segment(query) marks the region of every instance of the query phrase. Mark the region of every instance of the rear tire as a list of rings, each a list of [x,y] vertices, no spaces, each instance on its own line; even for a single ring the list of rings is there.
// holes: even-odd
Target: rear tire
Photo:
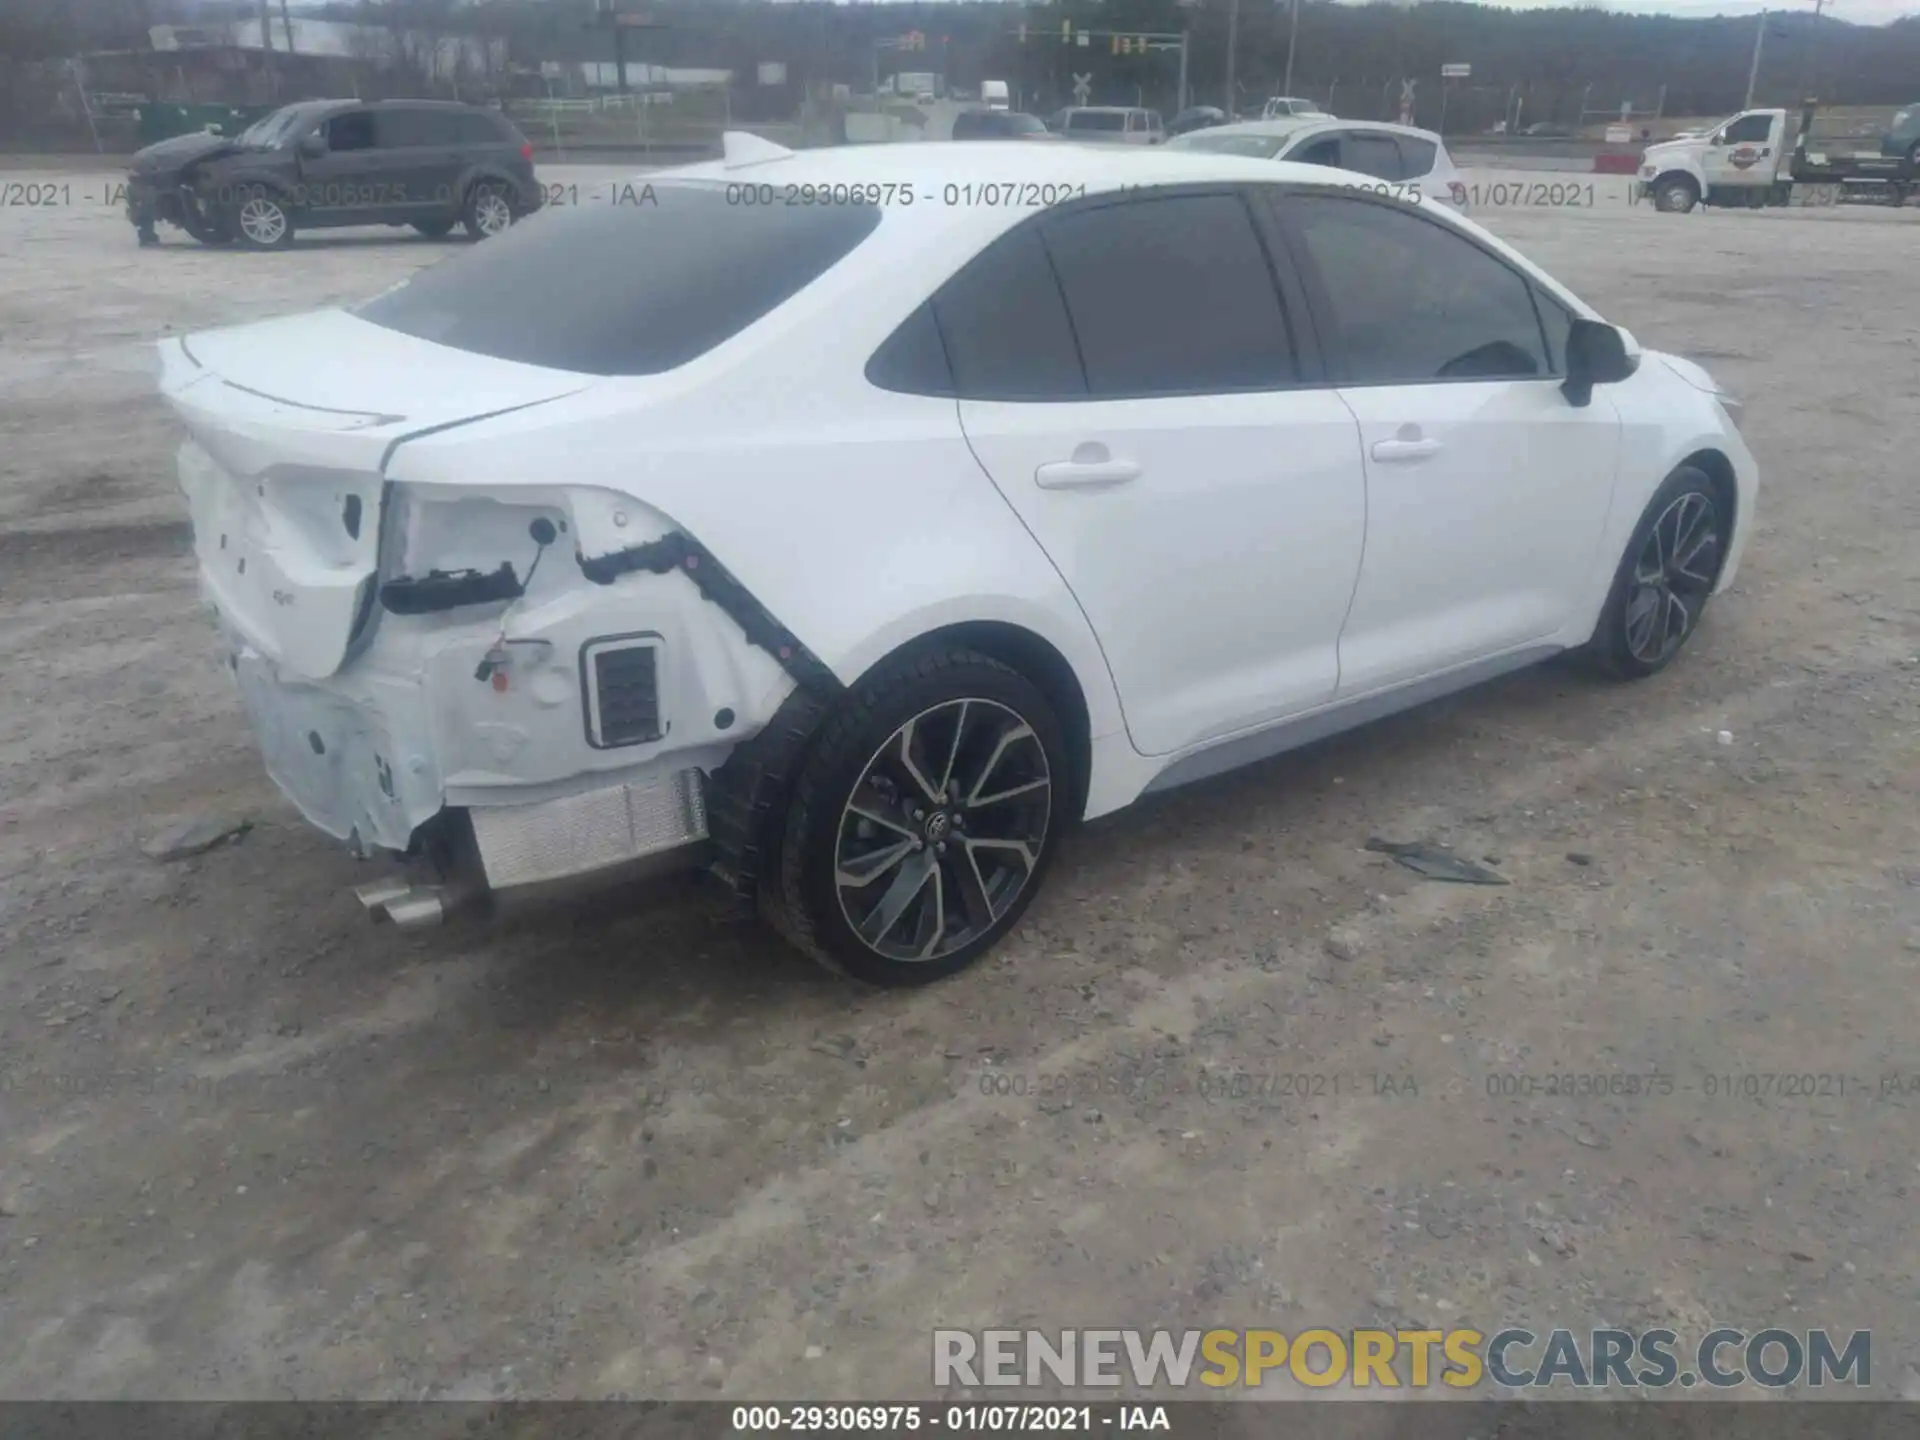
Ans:
[[[477,242],[503,232],[519,219],[519,210],[510,187],[497,182],[481,181],[471,187],[462,210],[462,221],[469,236]]]
[[[816,738],[792,791],[777,858],[761,885],[761,913],[794,946],[832,970],[878,986],[920,986],[953,974],[984,956],[1016,924],[1038,890],[1069,816],[1069,760],[1060,723],[1043,694],[1024,676],[982,653],[956,645],[893,659],[843,697]]]
[[[1720,490],[1702,470],[1686,464],[1669,476],[1651,499],[1627,546],[1586,654],[1601,670],[1618,680],[1642,679],[1667,667],[1696,631],[1721,570],[1729,540],[1731,518]]]
[[[1663,213],[1685,214],[1693,210],[1700,200],[1699,188],[1689,176],[1667,176],[1657,179],[1653,188],[1653,197],[1656,210]]]

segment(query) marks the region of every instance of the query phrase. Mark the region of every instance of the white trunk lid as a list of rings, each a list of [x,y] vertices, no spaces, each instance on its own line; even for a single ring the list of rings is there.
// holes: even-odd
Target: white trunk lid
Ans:
[[[337,671],[370,611],[379,569],[384,470],[394,448],[410,436],[558,398],[592,384],[590,377],[498,360],[416,339],[335,310],[162,341],[162,391],[191,434],[180,455],[180,479],[189,504],[204,587],[223,620],[290,676],[317,680]]]

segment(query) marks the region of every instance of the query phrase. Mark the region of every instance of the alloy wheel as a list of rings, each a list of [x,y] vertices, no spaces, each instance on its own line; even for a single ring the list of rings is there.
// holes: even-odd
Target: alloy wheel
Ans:
[[[505,196],[496,190],[487,189],[481,192],[474,200],[474,214],[477,226],[483,236],[495,236],[513,224],[512,210]]]
[[[285,211],[276,201],[262,196],[253,196],[244,201],[240,208],[237,219],[241,231],[250,242],[265,247],[277,245],[284,238],[288,223]]]
[[[836,834],[834,880],[841,911],[851,931],[875,954],[894,961],[936,962],[985,934],[1015,904],[1038,867],[1052,817],[1052,777],[1045,750],[1032,725],[1010,708],[992,700],[963,697],[933,706],[901,725],[868,761],[843,809]]]
[[[1700,491],[1690,491],[1676,498],[1655,520],[1636,558],[1632,582],[1624,612],[1627,648],[1637,661],[1650,666],[1660,665],[1679,649],[1695,626],[1718,572],[1722,550],[1714,501]]]

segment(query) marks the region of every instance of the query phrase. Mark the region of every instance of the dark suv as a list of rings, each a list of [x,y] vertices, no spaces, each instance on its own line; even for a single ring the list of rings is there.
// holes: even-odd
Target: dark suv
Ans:
[[[476,240],[495,234],[540,205],[542,192],[534,174],[531,145],[503,114],[474,106],[448,102],[327,100],[283,106],[232,139],[210,134],[179,137],[142,149],[132,157],[127,195],[128,215],[145,244],[155,243],[155,221],[168,220],[207,245],[234,243],[257,249],[285,248],[297,229],[381,224],[406,225],[437,239],[461,222]]]

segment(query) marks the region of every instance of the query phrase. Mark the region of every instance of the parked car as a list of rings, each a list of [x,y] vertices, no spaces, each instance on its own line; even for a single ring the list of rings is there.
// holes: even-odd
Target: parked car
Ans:
[[[1271,120],[1297,116],[1319,116],[1328,114],[1316,103],[1307,99],[1292,97],[1271,97],[1264,102],[1260,118],[1264,120]]]
[[[1159,112],[1137,107],[1070,107],[1062,114],[1058,132],[1068,139],[1098,144],[1159,145],[1167,140],[1164,125]]]
[[[1060,137],[1051,132],[1041,120],[1029,114],[1004,110],[962,111],[953,117],[952,140],[1035,140],[1058,141]]]
[[[1390,124],[1305,117],[1288,120],[1242,122],[1193,132],[1170,141],[1169,150],[1229,154],[1332,167],[1407,186],[1456,205],[1465,204],[1466,190],[1440,136],[1434,132]]]
[[[1443,207],[1328,187],[1326,169],[1217,153],[1062,154],[1046,147],[870,146],[799,152],[731,135],[728,160],[649,175],[654,205],[557,207],[364,303],[160,341],[163,394],[189,431],[178,458],[202,584],[269,773],[309,820],[362,853],[411,852],[435,861],[447,890],[399,877],[362,890],[362,901],[405,923],[430,919],[471,885],[501,889],[627,865],[707,864],[804,952],[870,983],[915,984],[953,973],[989,951],[1020,920],[1072,824],[1571,649],[1626,679],[1671,665],[1735,571],[1752,526],[1758,475],[1731,401],[1698,365],[1646,350],[1504,241]],[[841,194],[1033,192],[1024,208],[1000,203],[737,205],[742,175]]]
[[[1881,141],[1881,155],[1903,157],[1911,169],[1920,173],[1920,102],[1896,111]]]
[[[379,224],[409,225],[428,237],[443,237],[461,222],[475,239],[496,234],[542,203],[529,143],[506,116],[488,108],[449,102],[324,100],[288,104],[231,138],[208,135],[181,136],[140,150],[132,157],[127,192],[128,216],[146,241],[160,219],[180,227],[204,243],[275,249],[287,247],[300,229]]]
[[[1197,130],[1229,123],[1229,118],[1223,110],[1210,106],[1195,106],[1181,111],[1167,124],[1167,134],[1171,138]]]

